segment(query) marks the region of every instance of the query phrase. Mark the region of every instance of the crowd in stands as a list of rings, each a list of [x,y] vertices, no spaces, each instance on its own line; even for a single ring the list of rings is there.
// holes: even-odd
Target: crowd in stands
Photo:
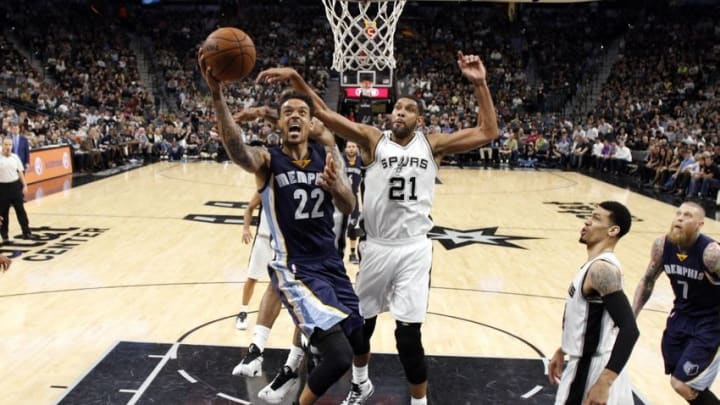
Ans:
[[[644,19],[638,19],[639,11],[611,5],[579,5],[542,8],[523,7],[510,19],[506,8],[485,4],[468,4],[461,7],[407,3],[396,34],[396,94],[416,96],[425,105],[424,131],[448,132],[475,125],[476,104],[469,83],[458,75],[455,51],[468,49],[484,58],[502,132],[499,140],[470,154],[450,157],[448,161],[462,166],[550,168],[588,171],[600,177],[628,176],[657,191],[690,198],[713,197],[720,183],[720,116],[717,93],[719,52],[718,7],[683,7],[682,12],[663,6],[643,10]],[[322,94],[331,75],[332,35],[320,5],[297,0],[292,13],[272,3],[244,1],[224,2],[217,6],[179,6],[167,8],[94,9],[82,2],[46,8],[47,0],[25,2],[11,1],[0,6],[4,31],[0,37],[0,88],[4,100],[0,115],[3,133],[15,122],[34,148],[57,143],[72,144],[78,171],[97,171],[141,159],[223,158],[206,92],[196,66],[196,52],[204,37],[218,26],[237,25],[251,34],[257,48],[257,62],[251,78],[260,70],[279,65],[295,67]],[[562,116],[562,106],[598,72],[603,46],[616,41],[621,52],[595,106],[575,116]],[[254,84],[248,81],[228,86],[228,103],[236,109],[274,103],[282,89],[279,85]],[[264,121],[244,125],[248,141],[262,139],[273,131]],[[141,74],[139,60],[146,60],[153,87]],[[387,125],[384,114],[374,117],[375,125]]]

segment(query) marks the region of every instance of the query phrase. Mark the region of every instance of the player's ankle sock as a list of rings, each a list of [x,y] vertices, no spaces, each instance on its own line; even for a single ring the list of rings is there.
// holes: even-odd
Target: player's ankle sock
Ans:
[[[256,345],[260,350],[260,351],[264,351],[265,345],[269,338],[270,333],[270,329],[264,326],[260,325],[256,325],[253,332],[252,343]]]
[[[427,405],[427,398],[426,396],[424,397],[419,399],[417,398],[411,397],[411,405]]]
[[[247,313],[248,311],[248,306],[246,305],[241,305],[239,312],[243,312]]]
[[[293,345],[291,348],[285,364],[287,366],[293,371],[297,370],[304,356],[304,350],[301,348]]]
[[[356,384],[359,384],[365,382],[368,378],[368,367],[367,365],[358,367],[354,365],[352,367],[352,382]]]
[[[699,392],[696,398],[688,402],[693,405],[716,405],[720,404],[720,400],[710,391],[708,389]]]

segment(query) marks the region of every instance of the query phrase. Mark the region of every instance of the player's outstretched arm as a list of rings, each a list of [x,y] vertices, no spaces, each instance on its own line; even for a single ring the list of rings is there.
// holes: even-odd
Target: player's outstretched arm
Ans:
[[[662,263],[663,252],[664,248],[665,236],[661,236],[654,241],[651,251],[651,257],[646,272],[641,279],[636,288],[633,303],[633,308],[634,316],[637,317],[642,309],[649,299],[652,293],[656,281],[659,277],[663,270]]]
[[[622,288],[622,276],[620,270],[615,266],[607,262],[599,260],[594,262],[589,270],[589,284],[586,280],[587,287],[595,291],[602,297],[603,305],[618,329],[618,333],[608,362],[598,379],[589,390],[584,404],[606,404],[609,396],[610,387],[628,361],[638,337],[639,333],[630,303]],[[583,288],[584,293],[587,288]]]
[[[243,109],[233,114],[234,121],[238,124],[254,120],[258,118],[262,118],[267,120],[276,126],[279,116],[278,110],[265,106],[260,107],[255,107]]]
[[[206,66],[202,48],[200,48],[198,55],[198,60],[201,72],[210,90],[212,97],[216,115],[218,128],[221,140],[231,160],[249,172],[257,174],[268,165],[270,154],[263,148],[246,146],[242,138],[241,131],[230,112],[223,95],[221,83],[213,77],[211,67]]]
[[[357,143],[359,147],[368,150],[373,150],[381,134],[377,128],[367,125],[353,122],[332,110],[326,105],[322,99],[307,83],[298,72],[291,68],[273,68],[262,71],[257,78],[257,82],[289,82],[295,91],[308,95],[311,97],[315,106],[315,116],[321,120],[331,131],[346,139]]]
[[[483,63],[478,55],[465,55],[458,51],[458,64],[463,75],[472,83],[478,104],[477,126],[457,131],[449,135],[443,134],[429,134],[429,139],[436,157],[454,153],[460,153],[475,149],[499,137],[499,131],[497,121],[497,115],[491,95],[486,80],[487,73]]]

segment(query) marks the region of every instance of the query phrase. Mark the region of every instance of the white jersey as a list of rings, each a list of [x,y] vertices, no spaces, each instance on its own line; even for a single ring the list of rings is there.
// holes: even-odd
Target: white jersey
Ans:
[[[570,356],[581,357],[588,355],[602,354],[610,351],[613,347],[617,332],[615,326],[600,297],[596,296],[584,297],[582,291],[583,284],[590,266],[597,260],[603,260],[621,269],[620,264],[613,252],[605,252],[586,262],[578,271],[570,286],[566,300],[563,323],[562,344],[562,350]]]
[[[406,146],[402,146],[391,140],[391,131],[385,131],[376,146],[374,160],[367,168],[365,178],[365,190],[362,216],[367,237],[379,240],[397,240],[427,235],[433,226],[430,215],[434,194],[435,179],[438,170],[429,142],[421,132],[416,132],[413,138]]]
[[[256,232],[258,236],[267,237],[265,238],[270,238],[270,230],[266,220],[265,217],[264,213],[262,211],[262,206],[258,214],[259,220]]]

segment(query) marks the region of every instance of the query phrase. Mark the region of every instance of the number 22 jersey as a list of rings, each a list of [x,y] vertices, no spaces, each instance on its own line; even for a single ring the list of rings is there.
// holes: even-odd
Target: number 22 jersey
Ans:
[[[326,152],[324,146],[314,143],[308,143],[308,155],[306,159],[294,160],[282,151],[280,147],[272,147],[268,149],[271,156],[270,167],[270,175],[268,181],[260,191],[263,206],[270,231],[275,246],[276,260],[283,261],[290,259],[308,259],[324,257],[333,252],[337,253],[333,228],[333,217],[334,207],[331,194],[320,187],[318,181],[325,165]]]

